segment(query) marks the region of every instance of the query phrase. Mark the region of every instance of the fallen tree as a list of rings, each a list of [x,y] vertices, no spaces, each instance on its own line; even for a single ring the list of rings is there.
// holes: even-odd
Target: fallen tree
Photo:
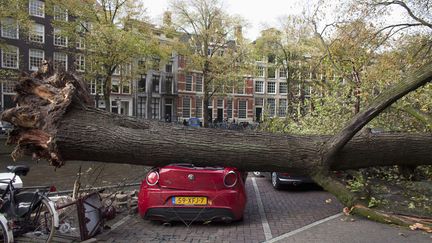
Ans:
[[[432,165],[432,134],[374,134],[365,129],[357,134],[367,123],[398,99],[432,80],[432,64],[428,65],[407,77],[406,81],[390,89],[375,100],[371,105],[355,116],[342,131],[334,136],[298,136],[252,132],[242,133],[238,132],[212,129],[197,129],[122,116],[93,108],[93,103],[85,84],[80,78],[70,73],[55,73],[48,62],[41,69],[30,76],[22,77],[16,88],[16,107],[3,112],[1,119],[13,123],[16,128],[9,134],[8,143],[17,145],[12,155],[15,158],[23,154],[30,154],[36,159],[46,159],[54,166],[60,167],[66,160],[84,160],[147,165],[163,165],[175,162],[189,162],[198,165],[231,165],[245,170],[278,171],[295,171],[304,172],[312,176],[317,183],[336,196],[351,211],[382,221],[404,225],[419,223],[430,226],[431,219],[403,216],[371,210],[342,184],[333,177],[331,171],[361,168],[385,165],[401,165],[405,166]]]

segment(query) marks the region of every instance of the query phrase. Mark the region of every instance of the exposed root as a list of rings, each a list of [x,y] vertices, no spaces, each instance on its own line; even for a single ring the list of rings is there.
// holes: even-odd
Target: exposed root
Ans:
[[[15,88],[17,95],[15,99],[17,106],[2,113],[1,119],[9,122],[15,125],[15,130],[10,133],[7,143],[16,145],[11,157],[15,160],[23,155],[31,155],[35,159],[45,158],[53,165],[58,167],[64,164],[59,154],[53,141],[57,130],[58,123],[72,105],[86,106],[93,104],[86,85],[81,79],[74,75],[66,73],[54,73],[51,63],[45,61],[40,69],[29,76],[22,77]]]

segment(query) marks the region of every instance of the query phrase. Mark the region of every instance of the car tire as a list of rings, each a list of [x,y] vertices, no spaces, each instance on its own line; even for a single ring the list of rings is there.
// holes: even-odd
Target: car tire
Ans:
[[[272,172],[271,176],[271,180],[273,188],[278,189],[282,188],[281,187],[281,184],[278,176],[276,172]]]

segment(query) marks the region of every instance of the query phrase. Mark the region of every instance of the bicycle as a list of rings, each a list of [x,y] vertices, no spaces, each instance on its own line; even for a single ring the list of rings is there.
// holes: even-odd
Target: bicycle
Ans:
[[[0,179],[0,184],[6,185],[1,193],[0,204],[0,227],[2,231],[0,237],[5,243],[14,242],[14,237],[21,236],[24,238],[30,238],[29,242],[50,242],[59,223],[58,215],[53,202],[47,196],[50,187],[33,187],[21,188],[15,187],[14,183],[18,180],[20,181],[20,176],[24,176],[29,172],[30,168],[24,165],[19,165],[15,166],[7,166],[7,171],[12,173],[12,178]]]

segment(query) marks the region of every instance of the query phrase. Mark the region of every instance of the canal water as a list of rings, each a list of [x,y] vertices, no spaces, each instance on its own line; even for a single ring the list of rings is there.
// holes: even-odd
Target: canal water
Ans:
[[[38,162],[31,159],[31,157],[25,157],[21,158],[17,161],[13,161],[10,154],[14,147],[5,145],[5,138],[0,137],[0,172],[6,172],[6,165],[26,165],[30,166],[30,172],[22,178],[24,186],[49,186],[54,185],[59,190],[67,190],[72,189],[77,176],[81,169],[81,188],[86,187],[94,187],[118,185],[119,184],[140,183],[144,178],[149,167],[143,166],[124,164],[105,163],[89,161],[66,161],[65,165],[59,168],[51,167],[48,162],[44,160]]]

